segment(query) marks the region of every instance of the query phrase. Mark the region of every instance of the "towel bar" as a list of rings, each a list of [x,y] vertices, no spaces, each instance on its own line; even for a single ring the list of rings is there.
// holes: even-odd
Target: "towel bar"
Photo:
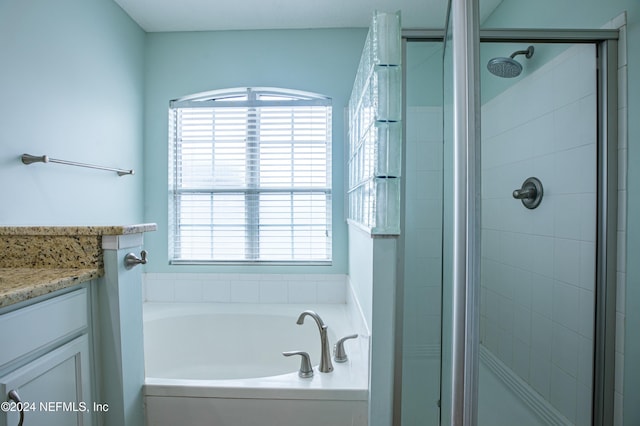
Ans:
[[[46,155],[40,156],[35,156],[28,154],[23,154],[21,159],[24,164],[31,164],[36,162],[51,163],[56,163],[75,166],[116,172],[119,176],[130,175],[136,174],[133,169],[129,170],[107,167],[90,164],[69,161],[51,158]]]

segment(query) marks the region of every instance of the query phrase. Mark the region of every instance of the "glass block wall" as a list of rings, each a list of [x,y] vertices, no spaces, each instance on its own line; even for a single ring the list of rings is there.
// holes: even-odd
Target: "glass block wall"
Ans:
[[[386,13],[376,12],[373,17],[359,65],[349,104],[349,126],[348,187],[349,219],[368,229],[373,235],[396,235],[400,233],[400,196],[402,129],[402,101],[401,38],[400,13]]]

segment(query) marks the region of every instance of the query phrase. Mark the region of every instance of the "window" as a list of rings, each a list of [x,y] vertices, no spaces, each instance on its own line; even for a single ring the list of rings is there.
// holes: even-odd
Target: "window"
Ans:
[[[275,89],[244,88],[212,92],[172,101],[170,105],[170,257],[173,263],[222,262],[295,262],[310,263],[331,262],[331,99],[310,93]]]

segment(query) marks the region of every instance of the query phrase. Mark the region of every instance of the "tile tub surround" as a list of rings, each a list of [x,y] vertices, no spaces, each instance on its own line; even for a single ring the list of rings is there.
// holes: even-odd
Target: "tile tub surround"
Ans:
[[[143,277],[145,302],[206,302],[229,303],[346,303],[347,277],[342,274],[282,274],[202,273],[145,273]]]
[[[103,236],[133,235],[156,230],[156,224],[139,224],[120,226],[12,226],[0,227],[0,307],[6,306],[91,280],[104,274],[102,243]]]

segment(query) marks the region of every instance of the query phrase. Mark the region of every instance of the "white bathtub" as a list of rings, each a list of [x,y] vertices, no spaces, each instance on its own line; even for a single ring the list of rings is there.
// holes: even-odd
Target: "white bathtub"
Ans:
[[[368,372],[367,336],[346,342],[349,359],[346,363],[333,362],[334,372],[319,373],[320,338],[316,323],[308,316],[303,325],[296,325],[297,316],[304,310],[311,309],[318,313],[329,327],[329,341],[332,346],[338,338],[358,332],[357,326],[350,324],[345,305],[218,304],[214,303],[146,303],[144,307],[145,357],[145,401],[148,426],[176,425],[255,426],[367,426]],[[306,380],[297,375],[301,357],[283,357],[282,351],[301,350],[309,352],[314,368],[314,376]]]

